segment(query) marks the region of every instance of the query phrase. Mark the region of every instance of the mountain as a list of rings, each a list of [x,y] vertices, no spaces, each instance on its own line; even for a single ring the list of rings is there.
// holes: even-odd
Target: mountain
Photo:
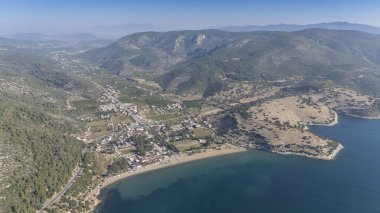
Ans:
[[[376,27],[368,25],[361,24],[357,24],[345,22],[334,22],[330,23],[324,23],[304,25],[277,24],[273,25],[260,26],[256,25],[240,26],[227,26],[219,29],[221,30],[233,32],[240,32],[261,31],[297,31],[316,28],[322,29],[343,30],[352,30],[361,31],[374,34],[380,34],[380,27]]]
[[[229,32],[214,30],[186,31],[179,31],[162,33],[152,32],[140,33],[127,36],[108,46],[86,52],[81,57],[96,63],[113,74],[154,74],[156,79],[165,90],[170,90],[180,94],[201,94],[205,96],[212,95],[216,92],[226,87],[226,82],[231,80],[238,81],[273,81],[298,77],[315,77],[327,79],[339,84],[378,95],[380,90],[380,36],[357,31],[310,29],[301,31],[289,32]]]
[[[202,30],[200,31],[178,31],[161,33],[159,32],[150,32],[138,33],[124,37],[106,47],[97,49],[91,50],[83,54],[82,57],[88,60],[96,63],[110,72],[116,74],[138,72],[154,72],[161,73],[167,71],[172,66],[184,60],[211,50],[217,46],[221,42],[225,42],[233,33],[214,30]]]

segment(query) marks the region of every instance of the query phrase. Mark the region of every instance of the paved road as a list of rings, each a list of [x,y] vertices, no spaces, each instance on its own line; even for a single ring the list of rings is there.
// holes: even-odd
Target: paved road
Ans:
[[[39,209],[38,213],[42,213],[44,209],[48,208],[50,206],[59,200],[70,187],[74,184],[76,179],[80,176],[83,171],[82,162],[83,162],[83,158],[87,151],[87,147],[83,150],[82,154],[82,158],[79,164],[79,166],[75,174],[68,182],[61,191],[54,196],[44,204],[40,210]]]
[[[42,213],[44,209],[48,208],[51,205],[58,201],[64,194],[73,184],[75,181],[80,175],[83,171],[83,169],[84,168],[80,167],[79,168],[76,172],[74,176],[75,177],[72,177],[62,190],[52,198],[44,204],[42,208],[37,212]]]

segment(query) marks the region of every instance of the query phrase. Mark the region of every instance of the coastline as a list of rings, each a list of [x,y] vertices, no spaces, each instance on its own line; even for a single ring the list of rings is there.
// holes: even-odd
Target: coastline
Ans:
[[[102,201],[97,198],[101,190],[119,181],[126,179],[130,177],[149,172],[165,168],[182,164],[194,161],[220,156],[237,153],[248,151],[247,149],[240,147],[231,145],[227,145],[219,150],[215,149],[208,149],[202,152],[189,155],[181,154],[183,155],[177,155],[168,159],[167,161],[150,165],[134,171],[128,171],[105,179],[91,192],[89,197],[94,198],[95,202],[92,206],[91,211],[92,213],[95,209]]]
[[[334,120],[331,122],[326,124],[316,123],[310,123],[306,125],[313,126],[325,126],[329,127],[339,124],[339,116],[337,112],[333,110],[334,114]]]
[[[376,117],[372,117],[360,116],[347,113],[346,114],[347,116],[351,116],[352,117],[364,119],[375,120],[380,120],[380,116]]]
[[[313,156],[306,154],[302,153],[286,152],[276,151],[272,151],[272,153],[284,155],[293,155],[298,156],[305,157],[318,160],[334,160],[339,152],[344,148],[343,145],[340,144],[339,143],[337,147],[330,155],[326,156]]]
[[[141,168],[134,171],[130,171],[119,174],[105,179],[91,192],[89,197],[92,197],[95,202],[92,207],[90,212],[94,212],[95,208],[102,202],[98,197],[101,190],[117,182],[128,178],[134,176],[153,171],[194,161],[215,157],[225,155],[248,151],[248,149],[228,144],[219,150],[213,149],[208,149],[199,153],[195,153],[191,155],[187,155],[183,154],[170,157],[167,161],[158,163]],[[320,160],[331,160],[335,159],[338,153],[344,148],[342,144],[339,143],[335,150],[331,154],[327,156],[311,156],[307,154],[290,152],[286,152],[270,151],[270,152],[283,155],[293,155],[305,157]],[[310,123],[307,125],[324,126],[333,126],[339,124],[339,117],[338,113],[334,111],[334,119],[331,123],[325,124],[318,124]]]
[[[149,165],[140,169],[133,171],[129,171],[106,179],[102,184],[102,188],[103,188],[121,180],[126,178],[144,173],[168,167],[193,161],[205,159],[229,154],[237,153],[247,151],[247,149],[235,146],[229,145],[228,144],[228,148],[223,148],[219,150],[213,149],[208,149],[205,151],[199,153],[195,153],[191,155],[178,155],[170,158],[167,162],[157,163],[153,165]]]
[[[342,144],[338,143],[338,145],[336,148],[330,155],[326,156],[313,156],[306,154],[302,153],[286,152],[276,151],[272,152],[275,153],[285,155],[293,155],[311,158],[313,159],[326,160],[331,160],[335,159],[340,150],[341,150],[344,148]],[[330,123],[326,124],[314,123],[308,123],[310,124],[306,125],[305,126],[304,130],[309,130],[309,128],[308,125],[310,126],[322,126],[331,127],[335,125],[339,124],[339,116],[337,112],[333,110],[334,114],[334,120]]]

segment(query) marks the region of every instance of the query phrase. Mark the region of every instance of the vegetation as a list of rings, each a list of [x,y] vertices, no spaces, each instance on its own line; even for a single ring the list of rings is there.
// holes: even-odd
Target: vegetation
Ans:
[[[155,121],[165,121],[173,119],[176,119],[177,117],[171,113],[169,114],[162,114],[150,115],[150,119],[154,120]]]
[[[372,95],[379,96],[380,82],[378,73],[373,71],[378,69],[380,62],[378,53],[380,41],[380,37],[362,32],[315,29],[311,29],[295,32],[251,32],[233,33],[213,30],[181,31],[161,33],[149,32],[129,35],[106,47],[89,51],[83,54],[82,57],[103,66],[111,73],[121,73],[127,65],[132,70],[144,70],[138,73],[154,73],[160,78],[155,78],[162,88],[169,91],[174,91],[178,94],[200,94],[206,97],[226,88],[226,81],[258,81],[267,82],[303,76],[321,80],[327,79],[339,85],[348,87]],[[194,42],[200,34],[207,38],[200,45]],[[183,38],[183,43],[178,47],[174,44],[179,37]],[[306,90],[313,89],[312,87],[294,88],[298,90]],[[150,42],[140,43],[140,39],[145,39]],[[132,46],[125,46],[126,41]]]
[[[203,128],[196,128],[192,130],[192,132],[196,138],[202,138],[209,137],[213,134],[212,133],[210,130]]]
[[[146,96],[143,100],[143,101],[145,104],[153,106],[164,107],[171,103],[173,103],[165,99],[158,95],[153,95],[151,96]]]
[[[64,185],[70,178],[73,170],[80,161],[83,144],[69,135],[74,132],[73,124],[66,122],[57,120],[38,109],[8,98],[4,96],[0,96],[0,136],[8,143],[14,147],[14,156],[22,155],[22,158],[15,158],[20,166],[10,175],[9,187],[5,189],[4,194],[6,195],[5,208],[6,212],[33,212]]]
[[[211,30],[158,33],[152,32],[130,35],[105,48],[90,50],[81,56],[106,69],[97,69],[91,66],[82,70],[77,68],[82,66],[70,66],[71,60],[66,60],[64,66],[46,56],[46,50],[37,51],[12,49],[0,52],[0,145],[8,149],[0,149],[0,153],[8,158],[0,158],[0,166],[9,165],[1,174],[0,192],[7,200],[0,200],[0,212],[35,212],[44,202],[65,185],[72,175],[74,170],[82,159],[83,171],[81,175],[63,197],[60,208],[52,208],[48,211],[88,211],[89,205],[81,193],[95,184],[101,172],[99,160],[96,152],[89,152],[82,156],[84,144],[75,138],[78,132],[87,128],[77,117],[88,119],[109,113],[97,111],[99,96],[104,92],[99,85],[110,85],[120,91],[119,101],[143,105],[146,110],[148,105],[163,108],[174,102],[163,98],[155,84],[144,83],[121,76],[125,70],[136,70],[138,76],[157,81],[164,90],[181,95],[195,95],[211,96],[242,81],[253,88],[286,85],[277,95],[302,94],[319,91],[334,84],[340,85],[378,97],[380,97],[379,51],[380,37],[356,32],[344,32],[313,29],[297,32],[259,32],[233,33]],[[222,99],[213,101],[208,99],[186,101],[182,103],[196,116],[206,101],[209,106],[217,107],[224,110],[213,116],[219,119],[211,120],[219,135],[238,133],[248,134],[257,143],[266,148],[266,138],[258,133],[247,131],[239,132],[237,119],[250,119],[249,107],[269,99],[262,99],[244,104],[234,101],[232,105]],[[186,151],[208,146],[213,142],[212,131],[205,128],[196,128],[190,132],[187,128],[170,136],[180,141],[169,142],[169,146],[180,151]],[[111,113],[111,119],[90,121],[87,126],[91,128],[91,133],[85,139],[101,139],[122,130],[119,123],[131,123],[132,118]],[[151,120],[160,121],[168,126],[182,123],[185,117],[182,110],[161,110],[157,113],[150,116]],[[132,136],[130,139],[137,144],[136,148],[124,149],[123,153],[136,152],[142,156],[153,148],[145,136]],[[110,174],[116,174],[129,168],[125,159],[117,159],[108,167]],[[366,115],[371,111],[377,116],[380,109],[380,103],[378,99],[373,109],[360,108],[349,111],[356,115]],[[117,142],[114,138],[109,144],[103,144],[100,152],[111,154],[115,151],[113,145]],[[283,129],[289,128],[289,123],[282,124],[274,119],[271,123]],[[195,42],[200,34],[206,36],[199,45]],[[173,43],[180,37],[184,40],[177,45]],[[304,99],[304,103],[311,103],[312,99]],[[241,91],[246,89],[235,90],[238,97]],[[171,100],[181,100],[178,95]],[[329,144],[332,148],[336,148],[336,144]],[[245,92],[240,98],[247,98]],[[72,106],[77,110],[67,110]]]
[[[135,135],[137,136],[133,136],[132,135],[131,140],[137,144],[137,149],[138,153],[142,154],[140,155],[145,155],[145,150],[147,146],[147,144],[146,137],[142,135]]]
[[[97,180],[100,176],[102,172],[99,160],[93,153],[87,152],[83,158],[83,171],[81,175],[65,194],[63,198],[61,203],[69,205],[60,205],[59,208],[64,210],[69,211],[74,209],[79,212],[86,212],[90,210],[90,204],[88,200],[85,200],[86,197],[82,196],[84,191],[85,192],[97,183]],[[58,209],[57,210],[59,213]]]
[[[127,160],[124,158],[123,158],[115,160],[109,167],[108,170],[110,174],[117,174],[128,169],[129,168]]]
[[[238,125],[236,118],[234,116],[227,114],[221,118],[219,123],[218,124],[218,133],[219,135],[223,135],[229,132],[237,129],[237,123]]]
[[[76,101],[72,101],[72,104],[77,110],[85,112],[91,111],[90,112],[96,111],[99,105],[96,101],[97,100],[78,100]]]
[[[181,152],[185,151],[194,150],[198,149],[202,147],[198,140],[184,140],[182,141],[176,141],[171,143],[177,150]]]
[[[327,86],[326,83],[319,81],[306,81],[298,84],[297,85],[285,88],[282,91],[284,92],[296,94],[303,94],[313,92],[319,92],[325,88]]]
[[[201,108],[203,103],[205,102],[202,100],[186,100],[184,101],[183,102],[184,106],[186,106],[188,108]]]

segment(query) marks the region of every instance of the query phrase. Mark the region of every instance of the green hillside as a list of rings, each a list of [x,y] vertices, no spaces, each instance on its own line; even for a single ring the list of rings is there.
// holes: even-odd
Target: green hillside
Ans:
[[[161,75],[157,80],[165,90],[174,91],[179,94],[201,94],[208,96],[224,88],[227,80],[238,81],[270,81],[285,80],[296,77],[311,77],[326,78],[338,84],[376,95],[378,95],[380,55],[380,36],[356,31],[345,31],[314,29],[294,32],[245,32],[235,33],[213,30],[191,31],[182,31],[162,33],[148,32],[127,36],[106,47],[89,51],[83,54],[84,58],[98,64],[113,74],[142,74]]]

